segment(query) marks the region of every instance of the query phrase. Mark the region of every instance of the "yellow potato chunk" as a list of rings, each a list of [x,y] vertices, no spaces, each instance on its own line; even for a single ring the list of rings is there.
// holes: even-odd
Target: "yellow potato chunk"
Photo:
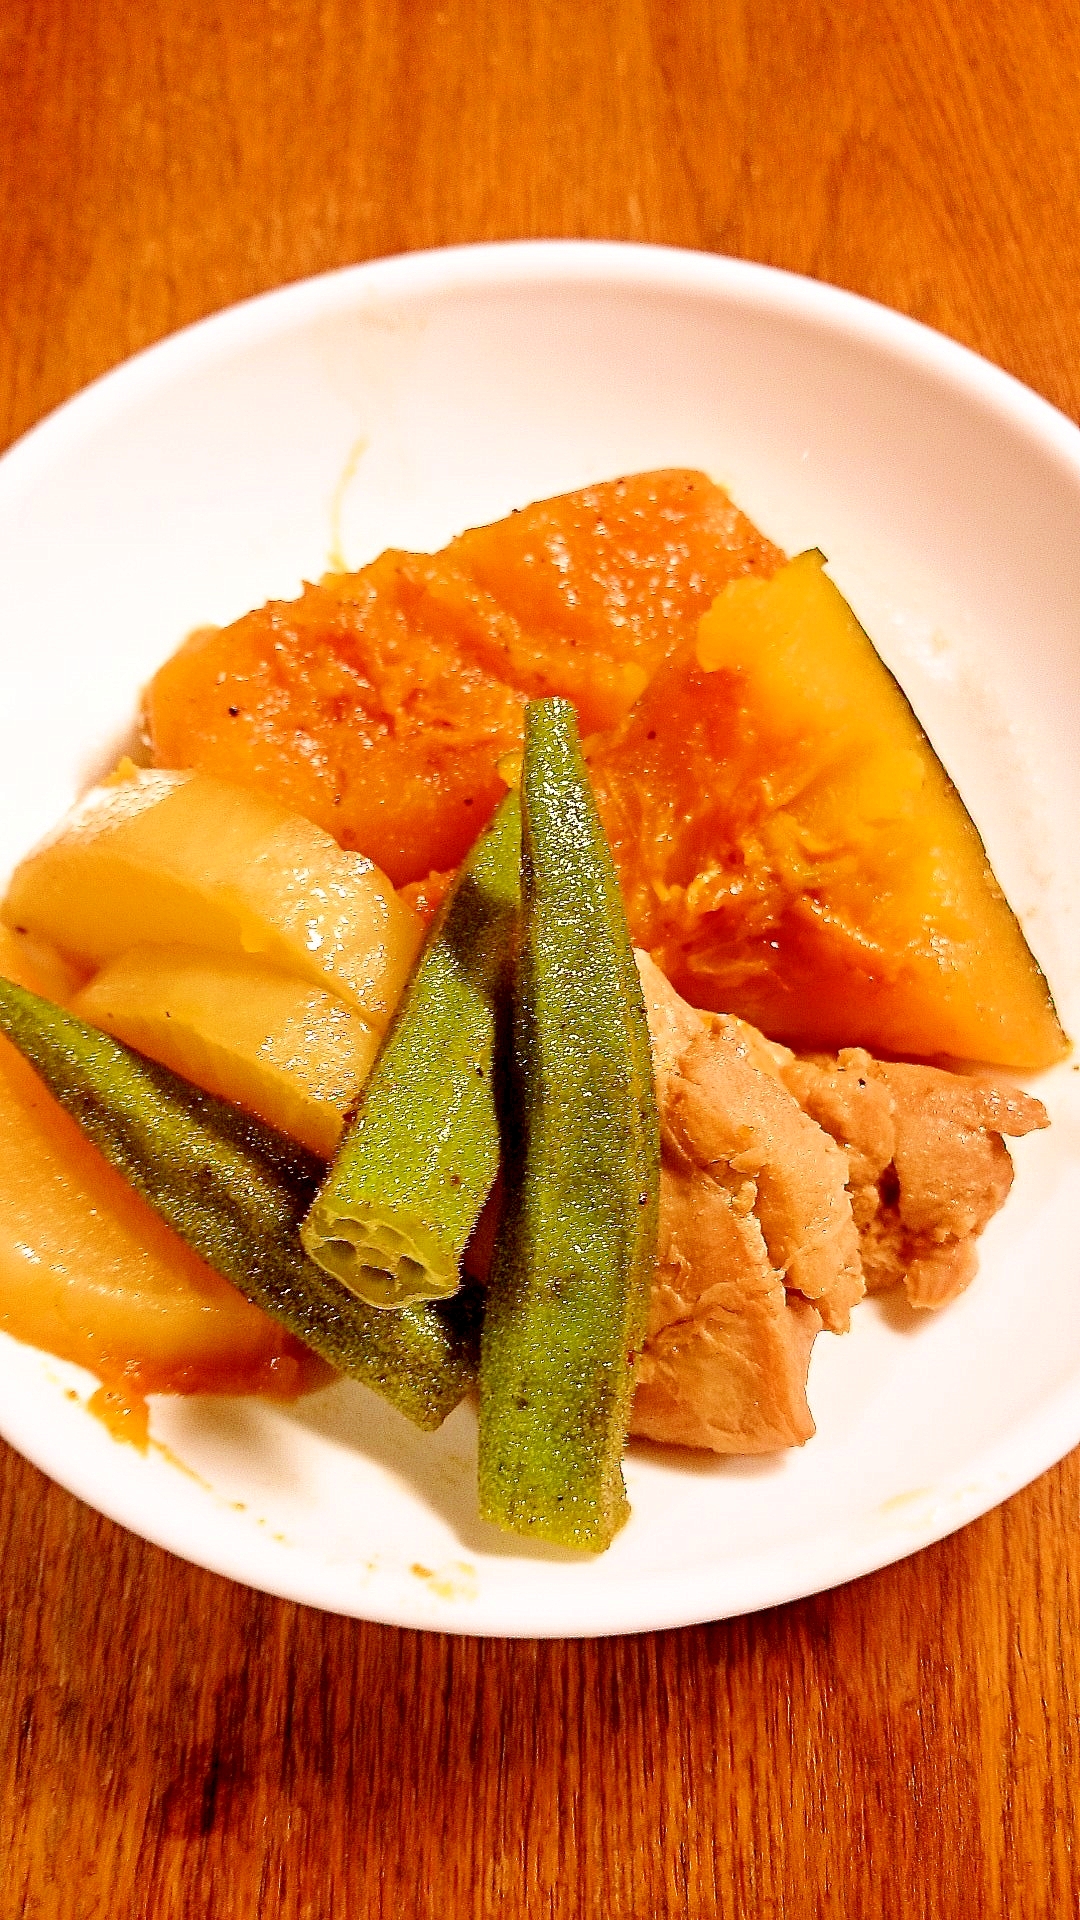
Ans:
[[[422,926],[380,871],[361,855],[343,851],[327,833],[277,803],[201,773],[129,769],[124,777],[92,791],[15,872],[2,913],[7,924],[96,966],[137,945],[196,946],[223,954],[258,956],[273,966],[334,993],[381,1031],[386,1025],[420,946]]]
[[[73,965],[53,948],[0,924],[0,977],[13,981],[58,1004],[66,1005],[74,993],[85,980],[86,970]]]
[[[295,1390],[301,1381],[302,1352],[294,1341],[192,1253],[104,1160],[49,1094],[16,1050],[0,1041],[0,1330],[86,1367],[106,1381],[124,1381],[134,1390]]]
[[[346,1113],[367,1075],[381,1041],[377,1029],[330,992],[274,970],[262,961],[179,947],[140,946],[108,963],[72,1002],[75,1013],[211,1092],[245,1107],[329,1160],[338,1145]]]

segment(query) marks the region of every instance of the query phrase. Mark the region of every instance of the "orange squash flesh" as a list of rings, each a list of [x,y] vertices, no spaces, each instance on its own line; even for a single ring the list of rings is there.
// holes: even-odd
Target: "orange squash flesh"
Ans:
[[[625,715],[666,653],[693,633],[697,619],[728,580],[747,572],[769,573],[783,557],[702,473],[674,470],[635,476],[539,503],[493,526],[468,532],[434,556],[389,551],[359,573],[330,576],[291,603],[269,603],[221,631],[199,632],[157,673],[145,696],[145,721],[158,766],[196,767],[271,795],[375,861],[398,887],[457,865],[505,791],[496,763],[521,742],[523,704],[527,696],[561,693],[576,701],[584,730],[610,727]]]
[[[734,581],[701,620],[698,641],[673,654],[622,727],[589,747],[590,771],[623,886],[633,936],[692,1003],[739,1014],[776,1038],[801,1047],[864,1046],[885,1053],[969,1058],[1024,1069],[1049,1066],[1069,1050],[1046,983],[990,870],[979,835],[903,695],[823,568],[821,556],[810,552],[763,580]]]

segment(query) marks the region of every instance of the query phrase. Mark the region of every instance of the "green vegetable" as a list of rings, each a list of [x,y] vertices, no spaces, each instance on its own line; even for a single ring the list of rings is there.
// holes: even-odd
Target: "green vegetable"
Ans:
[[[516,794],[509,794],[461,868],[398,1007],[390,1032],[362,1092],[352,1123],[301,1232],[310,1258],[374,1308],[396,1308],[410,1301],[444,1297],[459,1288],[461,1255],[499,1168],[499,1131],[493,1080],[500,1007],[507,999],[519,893],[520,810]]]
[[[476,1296],[463,1295],[448,1308],[416,1307],[395,1316],[372,1311],[304,1257],[298,1231],[323,1171],[322,1163],[289,1139],[225,1102],[203,1093],[172,1073],[19,986],[0,979],[0,1026],[106,1158],[197,1253],[244,1294],[338,1368],[379,1392],[419,1426],[434,1430],[457,1404],[476,1376]]]
[[[522,793],[522,903],[504,1208],[482,1334],[480,1382],[480,1499],[483,1516],[513,1531],[596,1551],[605,1548],[628,1513],[621,1463],[656,1251],[659,1139],[645,1010],[615,874],[580,754],[572,707],[553,699],[528,706]]]

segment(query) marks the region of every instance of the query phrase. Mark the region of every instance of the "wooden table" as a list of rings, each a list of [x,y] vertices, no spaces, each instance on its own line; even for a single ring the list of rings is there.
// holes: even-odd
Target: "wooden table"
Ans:
[[[983,1521],[911,1561],[824,1597],[724,1625],[595,1644],[490,1644],[422,1636],[318,1615],[232,1586],[123,1534],[6,1451],[0,1469],[0,1919],[157,1920],[521,1915],[630,1920],[667,1916],[1074,1916],[1080,1903],[1076,1802],[1080,1792],[1080,1453]],[[456,241],[535,235],[608,236],[668,242],[776,263],[872,295],[960,338],[1080,416],[1080,16],[1067,0],[833,0],[187,0],[120,7],[112,0],[4,0],[0,24],[0,446],[135,348],[240,297],[351,260]]]

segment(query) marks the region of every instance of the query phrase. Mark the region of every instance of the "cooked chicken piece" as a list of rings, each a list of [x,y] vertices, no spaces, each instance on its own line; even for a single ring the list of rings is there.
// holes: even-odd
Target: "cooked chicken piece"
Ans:
[[[815,1432],[805,1393],[811,1345],[823,1322],[815,1306],[788,1291],[771,1261],[753,1209],[752,1183],[746,1196],[736,1196],[692,1164],[677,1166],[666,1149],[661,1170],[660,1249],[630,1431],[658,1441],[728,1453],[757,1453],[801,1444]]]
[[[638,954],[651,1037],[661,1131],[660,1229],[657,1267],[631,1431],[659,1440],[729,1452],[761,1452],[803,1442],[814,1430],[804,1391],[812,1342],[822,1326],[842,1332],[861,1293],[902,1283],[913,1306],[938,1307],[963,1289],[976,1271],[975,1240],[1009,1192],[1013,1169],[1002,1135],[1019,1136],[1048,1123],[1040,1101],[1006,1086],[923,1066],[878,1061],[860,1048],[802,1060],[736,1017],[699,1012],[686,1004],[648,958]]]
[[[902,1282],[911,1305],[927,1308],[943,1305],[966,1287],[977,1269],[976,1239],[1007,1196],[1013,1180],[1012,1163],[1002,1135],[1017,1137],[1050,1124],[1041,1101],[1003,1083],[908,1063],[881,1062],[859,1048],[801,1059],[734,1016],[706,1016],[722,1024],[748,1060],[784,1083],[805,1111],[835,1139],[849,1159],[848,1183],[867,1292],[878,1292]]]
[[[812,1339],[823,1324],[842,1331],[863,1288],[843,1154],[776,1078],[751,1061],[740,1024],[690,1009],[646,956],[638,955],[653,1048],[662,1148],[658,1263],[631,1431],[658,1440],[728,1452],[763,1452],[803,1442],[814,1430],[804,1392]]]
[[[834,1057],[820,1056],[778,1062],[778,1072],[805,1111],[837,1141],[849,1159],[849,1188],[867,1289],[873,1293],[902,1282],[911,1305],[922,1308],[940,1307],[965,1289],[978,1267],[974,1241],[1007,1197],[1014,1174],[1003,1136],[1019,1137],[1049,1124],[1042,1102],[1011,1087],[925,1066],[880,1062],[861,1049],[851,1048]]]
[[[846,1331],[851,1308],[864,1294],[902,1281],[914,1306],[936,1307],[963,1289],[975,1270],[974,1240],[1009,1192],[1013,1169],[1001,1135],[1019,1136],[1049,1123],[1040,1101],[1005,1086],[921,1066],[878,1062],[861,1048],[801,1059],[736,1017],[700,1012],[687,1004],[645,954],[636,955],[648,1017],[661,1133],[660,1209],[657,1263],[630,1431],[653,1440],[726,1453],[761,1453],[803,1443],[815,1431],[805,1392],[811,1348],[819,1330]],[[469,1270],[485,1276],[496,1215],[489,1205],[470,1247]]]

